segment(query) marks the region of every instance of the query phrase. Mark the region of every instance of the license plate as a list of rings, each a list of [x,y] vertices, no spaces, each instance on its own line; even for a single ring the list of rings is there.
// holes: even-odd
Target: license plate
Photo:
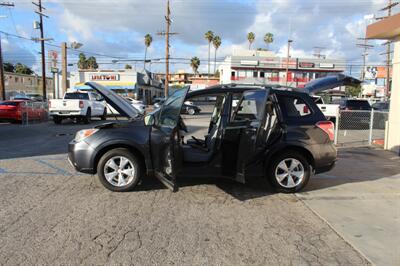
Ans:
[[[65,111],[61,111],[60,114],[69,114],[70,112]]]

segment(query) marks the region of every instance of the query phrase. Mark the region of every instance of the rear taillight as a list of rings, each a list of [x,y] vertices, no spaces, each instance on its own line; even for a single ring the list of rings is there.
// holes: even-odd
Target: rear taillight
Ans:
[[[80,109],[84,108],[84,104],[83,101],[79,101],[79,108],[82,108]]]
[[[304,105],[303,109],[303,113],[306,114],[310,113],[309,112],[309,109],[307,105]]]
[[[326,134],[327,133],[331,141],[335,140],[334,139],[334,123],[330,121],[321,121],[317,123],[316,126],[323,130]]]

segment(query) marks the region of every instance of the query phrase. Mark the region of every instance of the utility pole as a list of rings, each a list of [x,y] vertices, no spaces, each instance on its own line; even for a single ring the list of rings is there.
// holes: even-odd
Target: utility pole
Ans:
[[[166,21],[166,31],[157,33],[157,35],[164,36],[165,36],[166,40],[166,64],[165,83],[164,94],[167,99],[169,93],[169,91],[168,93],[169,87],[169,56],[170,58],[169,49],[169,36],[179,34],[177,33],[172,33],[170,32],[170,28],[172,21],[170,15],[170,2],[171,1],[167,0],[167,6],[165,19]]]
[[[45,9],[42,5],[42,1],[38,0],[38,3],[32,2],[38,9],[39,10],[35,11],[39,16],[40,21],[39,22],[40,30],[40,34],[41,50],[42,70],[42,89],[43,99],[45,100],[47,99],[46,82],[46,74],[45,55],[45,43],[44,43],[46,39],[44,39],[43,20],[43,16],[48,17],[47,15],[43,14],[43,10],[45,10]]]
[[[58,94],[63,95],[67,90],[67,44],[66,42],[62,42],[61,46],[62,68],[62,74],[61,72],[62,78],[61,93]]]
[[[288,77],[289,63],[290,53],[290,49],[291,43],[294,41],[290,39],[288,41],[287,54],[286,69],[286,82],[285,84],[287,87],[288,83]]]
[[[364,43],[360,43],[356,44],[357,46],[358,47],[363,49],[364,50],[362,55],[363,59],[363,63],[361,73],[360,72],[361,80],[364,81],[365,79],[365,72],[366,62],[366,58],[368,54],[368,49],[370,49],[374,47],[375,46],[367,44],[367,41],[369,41],[365,38],[358,38],[358,40],[364,40]]]
[[[4,71],[3,60],[1,42],[1,34],[0,37],[0,90],[1,98],[2,100],[6,100],[6,95],[5,82]],[[14,3],[10,3],[0,2],[0,7],[14,7]]]
[[[386,52],[386,57],[387,55],[386,62],[386,95],[388,95],[390,91],[390,76],[391,58],[391,43],[392,42],[388,41],[385,43],[387,47]],[[392,2],[392,0],[389,0],[387,6],[381,9],[381,11],[383,11],[387,10],[388,12],[388,16],[389,18],[392,14],[392,8],[400,3],[398,2]]]

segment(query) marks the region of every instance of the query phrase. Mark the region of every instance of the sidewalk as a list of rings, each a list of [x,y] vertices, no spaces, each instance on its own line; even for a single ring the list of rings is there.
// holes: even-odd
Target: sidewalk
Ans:
[[[309,182],[306,192],[296,194],[307,206],[324,220],[349,243],[376,265],[400,265],[400,158],[393,153],[377,149],[364,148],[340,149],[338,165],[329,173],[316,176]]]

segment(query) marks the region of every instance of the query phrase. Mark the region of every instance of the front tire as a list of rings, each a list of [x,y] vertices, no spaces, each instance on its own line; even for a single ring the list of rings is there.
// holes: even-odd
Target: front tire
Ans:
[[[286,151],[280,154],[273,158],[267,170],[267,178],[274,188],[276,190],[279,192],[288,193],[294,193],[299,191],[305,187],[309,180],[311,173],[311,168],[309,163],[303,154],[299,152],[295,151]]]
[[[112,191],[117,192],[122,192],[131,191],[139,182],[142,171],[140,162],[135,155],[134,155],[128,150],[124,148],[117,148],[109,151],[104,154],[100,159],[97,168],[97,172],[99,179],[103,186]]]

